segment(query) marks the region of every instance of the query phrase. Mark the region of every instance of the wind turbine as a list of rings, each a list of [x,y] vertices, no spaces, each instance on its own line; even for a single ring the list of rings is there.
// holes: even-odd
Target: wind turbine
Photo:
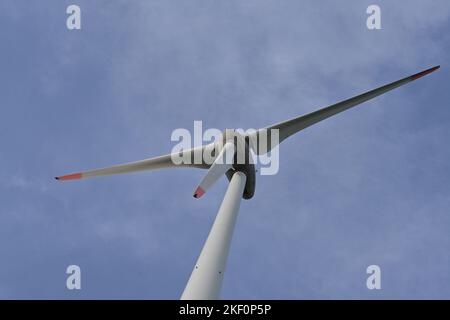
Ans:
[[[194,192],[194,198],[200,198],[224,173],[230,182],[212,227],[182,295],[180,299],[218,299],[234,228],[242,197],[247,200],[254,196],[256,171],[252,159],[250,149],[257,155],[265,154],[288,137],[316,123],[362,103],[424,76],[436,70],[441,66],[431,68],[335,104],[305,115],[301,116],[260,129],[251,133],[241,134],[233,130],[228,129],[224,131],[222,140],[203,146],[182,151],[177,154],[169,154],[161,156],[100,169],[60,176],[55,178],[61,181],[157,169],[177,167],[194,167],[208,170],[203,179]],[[278,133],[278,141],[269,140],[266,133]],[[180,156],[193,161],[176,163],[173,159]],[[206,162],[202,156],[207,153],[212,156],[212,162]],[[194,160],[200,158],[200,162]]]

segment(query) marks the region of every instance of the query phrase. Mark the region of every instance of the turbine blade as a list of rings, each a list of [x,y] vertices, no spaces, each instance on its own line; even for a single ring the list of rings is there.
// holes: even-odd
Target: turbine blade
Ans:
[[[218,179],[230,169],[232,168],[232,161],[234,154],[234,144],[229,142],[225,144],[223,148],[219,154],[198,186],[193,195],[196,198],[200,198]],[[227,158],[229,158],[227,162]]]
[[[204,163],[202,155],[205,149],[213,148],[215,144],[210,144],[208,145],[183,151],[181,153],[187,157],[185,158],[190,158],[190,163],[186,163],[176,164],[172,159],[173,154],[169,154],[161,156],[133,162],[103,168],[89,171],[55,177],[56,180],[62,181],[93,177],[111,175],[134,172],[140,171],[153,170],[175,167],[193,167],[206,169],[210,168],[208,164]],[[195,159],[201,159],[201,163],[195,164]]]
[[[271,136],[268,133],[273,129],[279,129],[279,143],[299,131],[339,113],[351,108],[376,97],[420,78],[435,71],[441,67],[436,65],[435,67],[431,68],[375,89],[335,104],[308,114],[297,117],[287,121],[281,122],[259,130],[249,135],[251,141],[256,141],[259,139],[261,130],[267,130],[267,136]],[[263,151],[269,151],[277,144],[271,144],[269,138],[267,150],[260,150]],[[257,146],[253,143],[252,148],[257,154],[260,154]]]

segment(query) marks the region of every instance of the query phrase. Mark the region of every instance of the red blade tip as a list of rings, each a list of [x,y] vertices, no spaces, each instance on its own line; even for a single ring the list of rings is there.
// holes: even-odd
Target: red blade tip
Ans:
[[[205,192],[201,187],[198,187],[195,192],[193,196],[195,197],[193,198],[198,198],[202,197]]]
[[[62,180],[60,181],[70,180],[81,179],[82,177],[82,173],[74,173],[76,174],[72,174],[63,176],[55,177],[56,180]]]
[[[412,80],[415,80],[422,77],[435,71],[441,67],[439,65],[434,67],[423,71],[416,74],[412,76],[411,77]]]

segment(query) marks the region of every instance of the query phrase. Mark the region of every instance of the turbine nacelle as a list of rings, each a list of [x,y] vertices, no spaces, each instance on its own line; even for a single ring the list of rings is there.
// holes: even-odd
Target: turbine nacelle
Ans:
[[[231,181],[232,176],[237,172],[242,172],[247,176],[246,185],[244,189],[243,196],[245,199],[249,199],[253,196],[255,188],[256,172],[247,136],[234,129],[226,129],[223,134],[222,141],[215,144],[215,150],[217,156],[193,194],[194,198],[199,198],[203,196],[205,192],[217,182],[222,175],[226,174],[227,178]]]

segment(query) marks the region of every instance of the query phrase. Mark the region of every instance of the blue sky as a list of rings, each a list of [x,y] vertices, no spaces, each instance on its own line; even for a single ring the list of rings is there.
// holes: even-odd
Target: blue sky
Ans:
[[[192,128],[194,120],[204,120],[204,128],[258,128],[311,111],[440,63],[441,71],[310,128],[285,141],[280,148],[280,172],[274,176],[257,176],[256,197],[241,204],[221,297],[226,298],[272,299],[389,298],[450,298],[450,150],[449,68],[450,48],[450,3],[446,1],[344,1],[240,1],[44,1],[4,0],[0,2],[1,67],[0,176],[0,298],[110,298],[179,299],[214,218],[227,184],[225,178],[201,200],[192,199],[192,193],[205,171],[181,169],[109,177],[58,184],[53,176],[169,153],[174,144],[169,140],[173,128]],[[68,31],[65,26],[67,5],[77,3],[82,9],[82,31]],[[65,268],[72,263],[82,267],[82,291],[67,291]],[[382,9],[382,30],[370,31],[366,28],[366,7],[376,2]],[[382,290],[368,290],[365,285],[367,265],[378,264],[382,271]]]

